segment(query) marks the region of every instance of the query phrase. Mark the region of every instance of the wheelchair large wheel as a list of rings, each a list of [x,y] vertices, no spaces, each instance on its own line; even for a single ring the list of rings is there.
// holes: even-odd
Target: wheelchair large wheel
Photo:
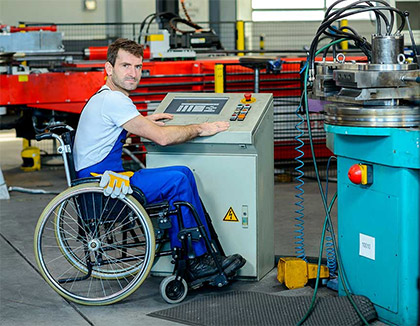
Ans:
[[[153,263],[155,252],[155,240],[152,224],[145,210],[133,196],[127,196],[123,199],[113,199],[103,196],[102,190],[97,183],[88,183],[72,187],[57,196],[49,203],[40,216],[35,232],[34,246],[36,260],[43,277],[54,290],[67,299],[81,304],[92,305],[102,305],[115,303],[125,298],[135,291],[143,282],[149,273]]]
[[[75,267],[86,274],[88,272],[88,268],[84,254],[80,255],[80,249],[78,242],[75,247],[73,242],[74,237],[69,237],[68,222],[68,211],[73,209],[74,205],[74,201],[65,200],[61,203],[54,213],[55,215],[55,235],[59,249],[67,260]],[[133,264],[125,264],[112,269],[104,268],[100,266],[92,266],[91,275],[94,277],[99,277],[104,279],[108,278],[112,279],[119,278],[123,278],[130,274],[135,274],[140,266],[142,262],[137,265]],[[106,197],[106,202],[101,205],[105,211],[107,206],[115,205],[115,200],[108,197]],[[99,193],[92,193],[88,196],[94,197],[90,200],[93,202],[96,198],[100,203],[103,196]],[[80,233],[85,231],[79,227],[77,237],[81,237]],[[106,233],[106,224],[103,228],[102,234]],[[101,233],[100,228],[95,232]],[[104,224],[99,221],[99,225]],[[80,196],[86,196],[86,193]]]

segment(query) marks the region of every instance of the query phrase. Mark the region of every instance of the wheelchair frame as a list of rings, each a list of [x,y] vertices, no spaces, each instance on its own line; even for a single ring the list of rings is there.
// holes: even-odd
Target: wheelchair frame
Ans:
[[[63,158],[68,188],[53,199],[42,212],[35,229],[34,246],[36,261],[42,276],[54,290],[68,300],[85,305],[105,305],[117,302],[127,297],[139,288],[150,273],[155,257],[172,255],[174,267],[173,275],[164,278],[160,285],[160,292],[164,300],[169,303],[179,303],[187,296],[189,286],[196,289],[204,284],[192,279],[187,270],[187,260],[195,257],[192,245],[193,241],[203,240],[218,269],[218,274],[205,281],[212,285],[220,287],[228,284],[228,279],[216,255],[224,253],[207,212],[205,214],[212,240],[208,237],[205,229],[194,207],[189,202],[174,202],[175,209],[171,210],[167,201],[148,205],[145,197],[139,188],[133,187],[133,194],[122,199],[103,196],[103,188],[99,187],[99,178],[90,178],[76,179],[72,150],[75,130],[65,125],[54,125],[50,130],[65,130],[61,134],[50,132],[37,135],[36,140],[55,139],[60,143],[58,150]],[[176,215],[180,231],[178,235],[183,247],[165,251],[161,250],[162,244],[169,241],[167,230],[172,228],[170,215]],[[181,210],[182,205],[190,209],[198,227],[184,228]]]

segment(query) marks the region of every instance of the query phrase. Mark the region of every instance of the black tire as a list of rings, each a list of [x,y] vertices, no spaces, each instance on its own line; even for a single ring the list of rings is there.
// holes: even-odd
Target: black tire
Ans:
[[[185,298],[188,292],[188,287],[187,283],[183,278],[177,277],[174,274],[163,279],[160,285],[160,292],[162,297],[167,303],[174,304],[182,302]]]

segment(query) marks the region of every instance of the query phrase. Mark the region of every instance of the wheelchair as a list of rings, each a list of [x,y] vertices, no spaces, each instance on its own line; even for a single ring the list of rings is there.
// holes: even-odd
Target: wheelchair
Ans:
[[[194,207],[187,202],[174,202],[175,209],[171,209],[167,201],[149,205],[140,189],[133,187],[133,194],[120,199],[104,196],[97,177],[77,179],[73,161],[72,148],[75,131],[70,127],[62,124],[50,127],[49,132],[36,135],[36,140],[55,139],[60,143],[58,150],[63,158],[68,188],[55,197],[43,210],[36,226],[34,238],[35,258],[42,276],[55,291],[68,300],[85,305],[106,305],[115,303],[127,297],[139,288],[149,274],[155,260],[162,256],[171,256],[174,267],[173,274],[163,279],[160,285],[161,296],[167,303],[178,303],[184,300],[190,288],[198,288],[206,284],[219,287],[226,286],[234,275],[226,275],[216,254],[225,255],[207,213],[206,218],[210,231],[211,241]],[[192,242],[202,238],[217,267],[218,273],[206,279],[194,280],[188,272],[187,260],[194,258]],[[164,244],[169,241],[168,232],[172,225],[170,216],[177,216],[180,230],[178,236],[182,244],[181,248],[162,250]],[[183,227],[181,206],[189,207],[196,221],[197,227],[187,228]]]

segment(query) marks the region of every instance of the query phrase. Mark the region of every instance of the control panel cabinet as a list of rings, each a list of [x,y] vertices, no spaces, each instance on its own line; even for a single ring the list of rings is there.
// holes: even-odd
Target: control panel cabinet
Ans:
[[[274,195],[273,121],[273,94],[248,94],[246,99],[243,94],[201,94],[169,93],[154,113],[171,113],[175,117],[166,125],[184,125],[218,121],[230,121],[230,126],[228,130],[209,137],[199,137],[186,143],[163,147],[145,140],[147,152],[147,168],[153,168],[174,165],[185,165],[193,171],[201,198],[210,216],[226,255],[239,253],[248,261],[238,274],[240,278],[260,279],[274,267],[274,228],[273,217]],[[172,273],[173,266],[170,262],[170,257],[160,257],[152,271],[155,275]]]

